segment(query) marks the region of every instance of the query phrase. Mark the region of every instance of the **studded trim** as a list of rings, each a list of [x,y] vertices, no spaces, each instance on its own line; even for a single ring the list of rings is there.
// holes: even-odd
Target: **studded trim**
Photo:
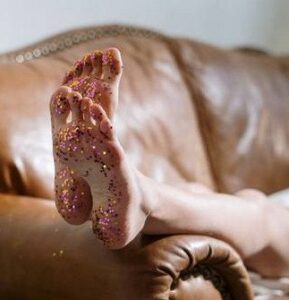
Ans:
[[[70,31],[45,40],[17,51],[10,52],[2,55],[0,55],[0,63],[22,63],[28,61],[34,60],[40,58],[44,56],[48,56],[52,54],[85,42],[91,40],[99,39],[105,37],[123,36],[149,38],[164,37],[163,35],[154,31],[149,30],[141,28],[131,26],[117,25],[110,25],[108,26],[99,26]]]

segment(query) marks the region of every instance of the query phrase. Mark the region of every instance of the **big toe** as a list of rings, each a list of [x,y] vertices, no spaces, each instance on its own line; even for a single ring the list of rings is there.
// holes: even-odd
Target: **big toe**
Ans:
[[[120,51],[116,48],[110,48],[103,51],[102,59],[103,79],[111,83],[115,82],[118,83],[120,79],[122,72],[123,65],[121,56]]]
[[[71,108],[72,114],[72,119],[73,121],[77,121],[81,120],[81,114],[80,105],[82,97],[81,94],[75,91],[74,91],[68,94],[68,100]]]

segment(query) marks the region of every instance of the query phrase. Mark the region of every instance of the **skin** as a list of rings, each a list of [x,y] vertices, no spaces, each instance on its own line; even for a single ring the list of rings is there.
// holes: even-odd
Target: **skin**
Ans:
[[[92,220],[92,227],[94,232],[107,248],[118,249],[128,245],[141,230],[147,234],[198,234],[210,236],[223,240],[235,247],[248,267],[266,276],[278,276],[289,275],[289,229],[289,212],[285,208],[269,202],[263,193],[253,190],[244,190],[234,195],[218,194],[199,184],[188,183],[178,187],[171,186],[154,181],[142,174],[130,164],[117,138],[113,125],[113,119],[118,103],[118,88],[122,70],[121,56],[117,49],[112,48],[90,54],[79,61],[65,77],[63,84],[52,97],[50,106],[51,110],[54,153],[56,173],[55,181],[56,191],[56,205],[59,212],[68,223],[80,224],[88,220]],[[71,120],[67,117],[72,114]]]

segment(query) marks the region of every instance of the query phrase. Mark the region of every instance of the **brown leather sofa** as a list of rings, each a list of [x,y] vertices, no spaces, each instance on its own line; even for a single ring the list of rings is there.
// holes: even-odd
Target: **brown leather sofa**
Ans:
[[[218,191],[233,192],[246,187],[254,187],[269,193],[287,187],[289,183],[289,59],[246,50],[222,50],[189,40],[169,37],[140,28],[121,26],[106,26],[78,30],[59,35],[24,49],[0,56],[0,229],[0,299],[51,300],[78,299],[121,300],[229,300],[249,300],[253,298],[251,286],[246,269],[237,252],[224,242],[209,237],[188,235],[156,236],[139,235],[125,250],[108,251],[93,235],[88,223],[81,226],[68,225],[57,214],[53,202],[53,165],[48,104],[50,95],[59,85],[64,73],[76,59],[95,49],[115,46],[122,50],[125,68],[121,86],[119,109],[116,122],[119,137],[130,159],[142,172],[156,180],[176,185],[189,181],[201,182]]]

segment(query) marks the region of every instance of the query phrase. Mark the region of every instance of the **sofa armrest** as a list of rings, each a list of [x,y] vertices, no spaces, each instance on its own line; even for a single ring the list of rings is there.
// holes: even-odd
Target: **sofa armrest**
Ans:
[[[154,270],[156,274],[150,278],[160,278],[155,285],[154,299],[174,299],[178,300],[205,299],[211,300],[216,299],[220,299],[249,300],[254,299],[248,274],[239,255],[226,243],[209,237],[188,235],[173,235],[152,242],[142,249],[146,261],[147,271]],[[213,290],[213,286],[219,293]],[[158,284],[163,287],[157,287]]]
[[[72,226],[64,222],[58,214],[52,201],[0,194],[0,299],[10,299],[75,300],[81,299],[120,300],[219,300],[223,299],[246,300],[252,299],[252,294],[248,277],[244,267],[239,257],[233,249],[224,243],[207,237],[186,235],[162,236],[146,236],[140,235],[124,249],[113,251],[107,250],[92,234],[89,222],[80,226]]]

